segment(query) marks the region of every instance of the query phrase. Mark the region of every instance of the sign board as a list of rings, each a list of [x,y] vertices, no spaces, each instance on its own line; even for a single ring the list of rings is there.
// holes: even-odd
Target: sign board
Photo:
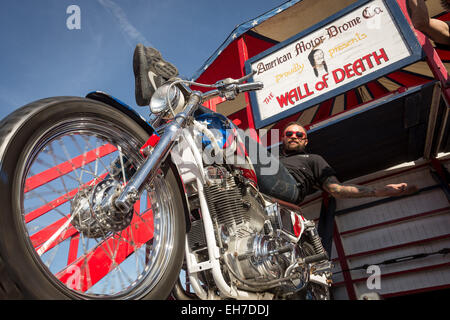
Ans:
[[[256,70],[253,80],[264,82],[264,88],[250,94],[256,128],[260,128],[308,108],[414,62],[420,59],[422,55],[421,47],[396,2],[380,0],[359,1],[317,25],[271,48],[246,62],[246,73]]]

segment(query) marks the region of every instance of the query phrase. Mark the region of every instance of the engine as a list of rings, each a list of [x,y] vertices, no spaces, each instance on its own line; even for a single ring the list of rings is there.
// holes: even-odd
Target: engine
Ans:
[[[283,230],[283,226],[291,222],[291,212],[272,203],[268,203],[251,184],[242,179],[239,174],[233,175],[222,167],[211,166],[207,168],[210,183],[205,189],[205,194],[209,209],[215,229],[216,242],[221,250],[222,255],[230,276],[236,284],[257,289],[267,283],[289,276],[290,269],[301,255],[301,250],[296,243],[299,235],[290,234]],[[188,239],[192,251],[197,251],[206,247],[201,220],[197,220],[192,226]],[[302,281],[291,282],[290,292],[295,287],[299,287]]]

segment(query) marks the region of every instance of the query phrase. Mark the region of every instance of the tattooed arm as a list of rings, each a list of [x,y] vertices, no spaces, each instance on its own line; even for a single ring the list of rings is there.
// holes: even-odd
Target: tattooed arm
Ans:
[[[415,28],[419,30],[425,34],[430,38],[436,42],[448,45],[450,45],[450,31],[449,26],[447,22],[436,19],[430,18],[427,6],[424,0],[409,0],[406,2],[409,15],[413,24]],[[445,7],[446,10],[449,10],[449,1],[440,1]]]
[[[411,194],[417,191],[417,187],[413,185],[411,186],[406,183],[394,184],[390,184],[383,187],[364,186],[352,184],[348,184],[340,183],[335,176],[332,176],[327,178],[324,182],[322,188],[335,198],[350,198],[373,197],[396,196],[406,195]]]

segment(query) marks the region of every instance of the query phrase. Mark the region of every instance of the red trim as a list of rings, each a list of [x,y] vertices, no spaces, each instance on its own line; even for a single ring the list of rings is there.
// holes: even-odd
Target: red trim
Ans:
[[[248,128],[247,113],[246,107],[234,113],[227,116],[235,125],[244,130]]]
[[[450,14],[449,12],[446,12],[442,13],[434,17],[434,18],[438,19],[442,21],[449,21],[450,19]]]
[[[446,263],[439,264],[420,267],[415,268],[411,269],[394,272],[380,275],[381,278],[385,278],[398,276],[411,273],[415,273],[419,272],[426,271],[448,267],[450,267],[450,262],[446,262]],[[364,278],[360,278],[352,280],[352,283],[367,281],[368,277],[362,277]],[[333,286],[341,286],[345,284],[344,280],[343,282],[338,282],[333,284]]]
[[[214,97],[204,102],[203,105],[214,112],[216,112],[217,106],[219,104],[226,101],[226,99],[221,97]]]
[[[121,263],[131,254],[136,250],[153,238],[154,227],[153,222],[153,215],[151,210],[147,210],[142,216],[135,215],[130,226],[123,230],[119,239],[113,236],[104,241],[90,252],[76,260],[72,264],[68,265],[55,276],[64,283],[70,283],[74,274],[74,270],[78,270],[80,286],[80,290],[84,292],[94,285]]]
[[[355,300],[357,299],[355,289],[352,283],[351,272],[347,271],[349,268],[349,266],[346,259],[345,252],[343,246],[336,223],[334,223],[334,232],[333,236],[336,250],[338,255],[338,259],[340,263],[341,268],[344,270],[343,273],[344,278],[348,296],[350,300]]]
[[[384,299],[407,295],[421,293],[425,292],[441,290],[450,288],[450,284],[446,284],[444,285],[436,286],[411,290],[396,292],[395,293],[383,294],[382,297]]]
[[[24,220],[25,218],[25,223],[28,223],[39,217],[52,210],[65,203],[74,197],[77,193],[79,189],[80,188],[77,188],[56,199],[51,201],[44,205],[36,209],[25,215]]]
[[[82,189],[90,185],[95,182],[96,183],[101,182],[99,181],[103,180],[105,176],[106,178],[107,172],[99,177],[92,180],[83,185],[79,188],[74,189],[56,199],[51,201],[37,209],[36,209],[25,215],[24,220],[25,218],[25,223],[28,223],[48,212],[65,203],[74,197],[80,189]]]
[[[60,219],[52,224],[30,236],[31,241],[36,250],[54,235],[56,231],[60,229],[70,218],[70,215]],[[46,252],[54,247],[63,241],[78,233],[78,232],[70,223],[65,230],[55,239],[52,242],[46,249],[44,252]]]
[[[396,245],[391,246],[373,250],[361,252],[353,254],[348,255],[344,258],[348,259],[352,259],[358,257],[370,255],[375,254],[386,251],[402,248],[410,246],[423,244],[425,243],[437,241],[446,239],[450,238],[450,234],[445,234],[447,235],[443,235],[435,237],[414,241]]]
[[[321,103],[312,121],[311,121],[310,125],[332,117],[331,115],[331,111],[334,103],[335,98],[331,98]]]
[[[243,76],[245,75],[245,63],[248,59],[248,51],[247,46],[245,42],[244,37],[240,37],[237,42],[238,53],[239,57],[240,68]],[[248,127],[249,129],[253,129],[250,133],[251,137],[259,141],[259,138],[256,133],[254,122],[253,113],[250,102],[249,94],[245,93],[246,108],[248,121]]]
[[[339,261],[342,269],[344,270],[348,270],[349,268],[346,257],[344,249],[339,232],[336,222],[334,222],[334,226],[333,235],[335,246],[338,256]],[[352,283],[351,273],[349,271],[343,271],[343,275],[345,280],[346,287],[348,296],[350,300],[357,300],[355,289]],[[325,206],[322,211],[326,211],[329,203],[329,195],[323,191],[322,196],[322,206]]]
[[[406,72],[399,70],[384,76],[387,78],[406,87],[412,87],[421,85],[429,82],[432,81],[429,77],[424,77],[411,73]]]
[[[356,233],[367,230],[376,228],[387,225],[394,224],[405,221],[411,220],[425,216],[447,211],[450,210],[450,207],[445,207],[443,208],[437,209],[426,212],[416,214],[409,216],[396,219],[390,220],[375,224],[359,228],[348,230],[340,233],[341,235],[342,236],[350,234]]]
[[[248,54],[249,58],[251,58],[262,52],[263,52],[274,46],[274,45],[279,42],[269,39],[265,39],[261,37],[255,36],[257,34],[251,34],[245,33],[247,34],[244,34],[246,45],[247,43],[248,49]]]
[[[46,249],[43,253],[44,253],[55,247],[55,246],[68,239],[72,237],[68,255],[68,261],[72,262],[77,258],[78,239],[75,239],[76,243],[72,243],[77,236],[79,236],[79,232],[71,225],[69,225],[66,230],[63,231],[59,237],[53,240],[53,241]],[[41,245],[43,244],[54,235],[56,231],[64,225],[70,217],[70,214],[67,218],[63,218],[57,221],[32,235],[30,238],[31,241],[36,250],[39,250]],[[133,217],[136,217],[140,211],[140,201],[137,201],[134,206],[135,213]],[[72,245],[74,246],[72,249]]]
[[[79,233],[71,237],[70,243],[68,257],[67,265],[69,265],[73,263],[76,260],[78,252],[79,240],[80,236]]]
[[[357,96],[356,91],[357,90],[351,90],[345,93],[346,104],[345,102],[345,110],[353,109],[354,108],[361,104],[360,103]]]
[[[159,141],[160,139],[160,137],[156,134],[152,134],[148,139],[145,144],[141,147],[139,152],[140,152],[142,156],[146,157],[144,153],[144,150],[148,147],[155,147]]]
[[[367,89],[370,91],[370,92],[375,98],[376,99],[380,97],[390,93],[390,91],[388,90],[377,81],[373,81],[366,84]]]
[[[24,193],[26,193],[66,174],[87,164],[116,151],[117,149],[113,145],[107,144],[100,147],[85,153],[72,159],[46,170],[27,179],[26,181]]]
[[[449,62],[450,60],[450,51],[448,50],[446,50],[435,48],[436,51],[443,62]]]

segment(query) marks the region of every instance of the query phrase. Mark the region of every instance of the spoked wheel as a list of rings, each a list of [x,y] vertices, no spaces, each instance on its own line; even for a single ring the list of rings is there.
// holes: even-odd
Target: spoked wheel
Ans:
[[[3,228],[0,244],[1,256],[17,286],[23,290],[24,297],[48,299],[70,298],[75,299],[165,299],[176,281],[183,261],[185,226],[183,204],[174,170],[169,163],[163,165],[154,181],[148,186],[134,206],[133,211],[124,214],[102,206],[105,199],[125,185],[143,160],[138,151],[149,135],[141,127],[118,110],[94,101],[82,99],[48,100],[37,102],[38,107],[24,107],[5,120],[15,128],[14,134],[6,134],[2,156],[2,175],[8,178],[8,182],[1,185],[1,203],[4,208],[0,216],[0,222]]]

